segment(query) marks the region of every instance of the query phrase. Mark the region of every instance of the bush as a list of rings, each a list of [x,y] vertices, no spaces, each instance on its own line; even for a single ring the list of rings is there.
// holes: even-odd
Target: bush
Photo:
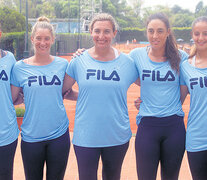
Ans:
[[[25,112],[25,109],[23,108],[17,107],[19,108],[15,108],[17,118],[18,117],[23,117]]]
[[[136,38],[137,42],[143,41],[147,41],[147,38],[145,34],[146,29],[132,28],[123,28],[119,33],[118,35],[120,36],[119,39],[120,42],[126,42],[128,40],[130,41]],[[189,27],[177,28],[179,27],[174,27],[172,28],[176,39],[178,39],[180,38],[184,40],[184,42],[189,42],[191,38],[191,28]]]
[[[6,33],[13,32],[21,32],[25,30],[25,17],[20,13],[14,10],[7,7],[1,7],[0,10],[0,18],[1,30]]]
[[[4,33],[2,34],[1,43],[1,49],[7,50],[13,53],[18,61],[20,59],[23,57],[24,47],[25,32],[13,32],[11,33]]]

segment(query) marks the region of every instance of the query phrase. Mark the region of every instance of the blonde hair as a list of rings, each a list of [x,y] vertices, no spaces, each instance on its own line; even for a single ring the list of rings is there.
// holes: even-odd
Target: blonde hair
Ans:
[[[53,26],[50,22],[50,21],[47,17],[43,16],[41,18],[40,16],[37,20],[37,21],[32,28],[31,36],[34,37],[35,34],[38,28],[48,29],[53,37],[55,37],[55,32]]]
[[[93,28],[93,27],[95,23],[95,22],[100,21],[110,21],[112,25],[113,31],[113,32],[117,30],[118,28],[118,26],[115,20],[110,14],[106,13],[100,13],[95,16],[94,17],[91,22],[89,27],[92,32]]]

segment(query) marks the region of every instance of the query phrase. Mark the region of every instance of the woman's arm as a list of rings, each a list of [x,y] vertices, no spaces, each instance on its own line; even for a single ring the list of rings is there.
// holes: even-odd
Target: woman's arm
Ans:
[[[24,102],[24,98],[22,88],[20,87],[18,87],[11,85],[11,91],[13,104],[16,105],[20,104]]]
[[[181,85],[180,88],[180,98],[182,105],[184,101],[188,93],[189,93],[188,90],[187,86],[183,85]]]
[[[134,83],[139,86],[140,86],[140,78],[138,78]]]
[[[78,96],[78,92],[73,90],[72,87],[76,81],[71,77],[69,75],[65,74],[63,85],[62,92],[62,96],[63,94],[64,99],[72,100],[76,101],[74,100],[77,100]]]

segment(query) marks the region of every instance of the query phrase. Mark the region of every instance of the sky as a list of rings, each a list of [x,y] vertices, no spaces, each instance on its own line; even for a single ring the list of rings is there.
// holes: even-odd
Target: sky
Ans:
[[[196,11],[195,10],[196,5],[202,0],[200,0],[142,0],[143,2],[143,7],[152,7],[158,5],[166,5],[170,7],[170,8],[174,6],[174,5],[178,5],[179,6],[183,9],[188,9],[192,12]],[[207,0],[203,0],[202,1],[204,6],[206,6],[207,4]]]

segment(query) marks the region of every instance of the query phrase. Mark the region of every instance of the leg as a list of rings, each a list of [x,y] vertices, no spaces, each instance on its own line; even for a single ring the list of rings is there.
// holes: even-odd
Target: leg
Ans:
[[[46,154],[46,150],[44,142],[29,143],[22,140],[21,143],[21,149],[22,157],[23,161],[24,169],[26,180],[42,180],[43,178],[43,171],[45,158]]]
[[[193,179],[194,180],[206,180],[207,178],[207,149],[206,151],[192,152],[187,152],[189,164],[191,172]]]
[[[66,168],[68,160],[69,153],[70,147],[70,143],[69,130],[67,130],[65,134],[64,134],[60,137],[53,140],[48,141],[47,146],[46,157],[47,175],[46,174],[47,180],[63,180],[64,178]]]
[[[97,180],[97,176],[98,164],[100,156],[101,151],[100,148],[92,148],[82,147],[74,145],[74,148],[77,160],[78,165],[79,179],[80,180]]]
[[[136,162],[138,179],[141,180],[156,180],[157,172],[160,156],[160,145],[159,136],[160,132],[158,127],[145,125],[144,121],[150,119],[148,120],[152,119],[147,117],[142,119],[141,123],[139,124],[136,136],[135,143]]]
[[[13,169],[14,157],[17,145],[17,141],[19,140],[15,140],[14,142],[10,144],[5,146],[1,146],[0,149],[0,179],[5,180],[12,180],[13,178]]]
[[[172,116],[174,117],[170,117],[169,121],[174,121],[172,125],[168,126],[167,127],[165,131],[166,132],[161,145],[161,174],[162,180],[178,180],[179,173],[185,149],[185,128],[183,120],[183,117],[177,116]]]
[[[127,150],[129,146],[129,142],[126,143],[122,145],[117,146],[107,147],[102,148],[101,152],[101,156],[103,164],[102,174],[103,178],[103,180],[120,180],[121,169],[124,158],[126,154]]]

